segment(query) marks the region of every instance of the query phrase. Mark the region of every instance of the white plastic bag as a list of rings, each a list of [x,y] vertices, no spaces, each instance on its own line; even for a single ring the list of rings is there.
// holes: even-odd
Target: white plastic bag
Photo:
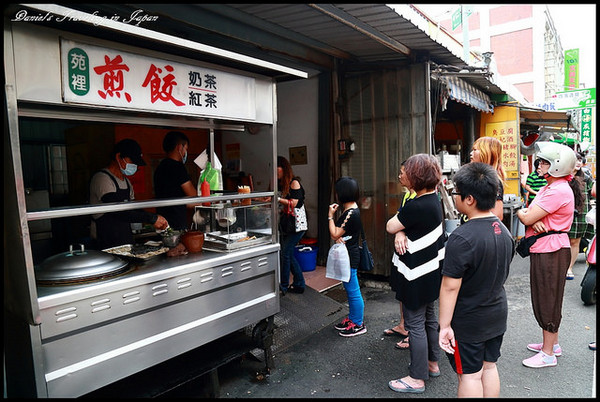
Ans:
[[[330,249],[328,255],[326,267],[326,278],[348,282],[350,278],[351,268],[349,255],[345,243],[335,243]]]
[[[586,223],[587,223],[595,227],[596,225],[596,206],[594,205],[588,212],[585,217]]]

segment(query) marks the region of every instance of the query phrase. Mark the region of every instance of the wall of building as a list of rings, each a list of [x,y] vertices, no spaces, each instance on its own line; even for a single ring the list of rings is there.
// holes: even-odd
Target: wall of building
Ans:
[[[305,236],[317,238],[318,179],[319,175],[318,168],[318,78],[314,77],[309,79],[284,82],[277,85],[277,107],[278,111],[277,132],[277,154],[285,157],[293,163],[290,156],[290,149],[306,149],[306,163],[292,164],[295,175],[299,176],[305,191],[305,206],[307,214],[309,228]],[[323,172],[323,174],[331,174],[331,172]]]
[[[526,5],[512,4],[508,5],[483,5],[471,6],[472,12],[468,19],[470,51],[494,51],[493,59],[499,74],[508,82],[521,91],[526,101],[533,103],[543,103],[551,93],[556,92],[555,83],[561,81],[563,61],[562,49],[558,41],[556,32],[544,5]],[[439,23],[462,42],[462,26],[452,31],[452,23],[449,18]]]

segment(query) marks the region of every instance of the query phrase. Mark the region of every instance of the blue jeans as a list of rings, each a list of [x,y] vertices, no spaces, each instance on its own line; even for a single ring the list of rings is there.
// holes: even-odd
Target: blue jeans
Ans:
[[[348,282],[342,282],[347,294],[348,301],[349,307],[349,319],[357,325],[362,325],[364,317],[364,301],[361,294],[360,287],[357,274],[357,269],[351,268],[351,273],[350,278]]]
[[[305,288],[305,283],[301,267],[294,255],[295,247],[306,231],[299,232],[288,234],[281,234],[280,239],[281,250],[280,255],[280,288],[283,292],[287,292],[289,285],[290,270],[294,278],[293,279],[292,286],[299,288]]]

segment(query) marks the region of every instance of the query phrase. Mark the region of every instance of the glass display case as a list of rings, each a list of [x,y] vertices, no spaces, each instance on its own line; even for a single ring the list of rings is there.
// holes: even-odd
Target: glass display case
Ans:
[[[196,213],[200,213],[200,230],[204,228],[205,238],[203,248],[210,251],[227,252],[272,242],[273,227],[272,222],[272,205],[270,201],[264,202],[246,199],[241,201],[237,200],[230,200],[222,202],[214,202],[207,206],[196,206]]]

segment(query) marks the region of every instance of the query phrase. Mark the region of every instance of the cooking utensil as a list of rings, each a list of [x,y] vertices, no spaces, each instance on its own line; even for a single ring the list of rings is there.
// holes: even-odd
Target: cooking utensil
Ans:
[[[237,219],[235,212],[229,203],[225,208],[217,210],[217,220],[218,224],[222,227],[227,227],[234,224]]]
[[[164,245],[171,248],[176,246],[180,243],[180,238],[183,232],[172,229],[169,225],[163,230],[157,230],[156,232],[161,235],[162,241]]]
[[[181,238],[181,242],[185,245],[186,249],[191,253],[201,252],[204,242],[204,233],[197,231],[189,231],[184,233]]]
[[[132,249],[136,246],[129,244],[124,245],[101,250],[107,253],[119,256],[133,262],[144,263],[161,255],[167,252],[169,248],[165,246],[157,249],[155,247],[154,250],[155,251],[149,250],[154,247],[149,248],[148,252],[141,254],[136,254],[132,253]]]
[[[220,236],[212,233],[208,233],[206,234],[210,237],[221,241],[227,243],[229,242],[229,239],[226,237]]]
[[[193,230],[199,230],[205,226],[206,224],[206,220],[204,216],[202,216],[201,211],[197,208],[192,218],[193,223],[191,227],[192,227]]]
[[[71,244],[68,252],[64,252],[50,257],[42,262],[36,275],[36,280],[43,282],[50,282],[57,283],[79,279],[86,279],[114,274],[123,270],[129,263],[114,255],[102,251],[94,250],[85,250],[84,244],[79,244],[80,250],[75,250]]]

